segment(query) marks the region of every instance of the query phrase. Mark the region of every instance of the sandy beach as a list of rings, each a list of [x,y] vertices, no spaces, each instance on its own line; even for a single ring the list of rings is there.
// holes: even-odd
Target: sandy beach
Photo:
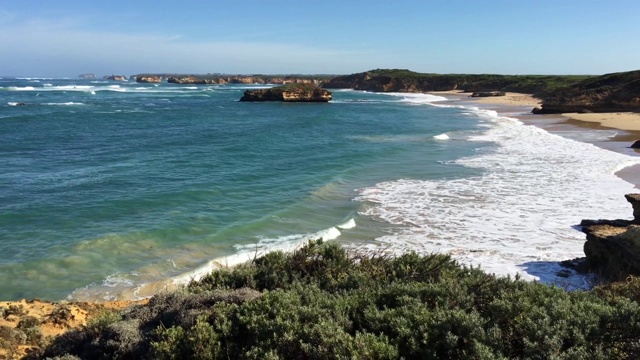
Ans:
[[[565,113],[561,115],[577,120],[587,122],[599,123],[601,126],[623,130],[634,131],[640,131],[640,113],[628,112],[618,112],[614,113]]]
[[[464,92],[457,90],[453,90],[451,91],[431,92],[432,94],[445,96],[450,95],[455,95],[461,97],[461,99],[472,101],[484,104],[492,104],[506,106],[524,106],[533,108],[539,106],[543,100],[534,97],[530,94],[517,93],[513,92],[508,92],[503,96],[479,97],[471,97],[472,93],[470,92]]]
[[[597,123],[604,127],[630,131],[640,131],[640,112],[616,112],[614,113],[564,113],[559,115],[575,120],[592,123]],[[533,108],[539,106],[542,102],[542,100],[534,97],[530,94],[507,92],[505,96],[481,97],[471,97],[472,93],[454,90],[450,91],[434,92],[432,94],[445,95],[454,95],[463,99],[483,104],[490,104],[498,106],[516,106],[529,107]]]

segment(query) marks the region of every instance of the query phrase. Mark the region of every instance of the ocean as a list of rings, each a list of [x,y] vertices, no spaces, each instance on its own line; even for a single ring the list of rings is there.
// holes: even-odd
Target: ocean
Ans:
[[[614,175],[617,170],[640,162],[639,157],[598,147],[619,132],[608,130],[551,132],[519,120],[529,109],[514,107],[500,113],[477,104],[426,94],[375,93],[335,90],[330,103],[239,103],[245,89],[265,86],[143,84],[102,80],[0,78],[0,300],[29,298],[92,301],[141,298],[199,277],[217,267],[243,263],[269,251],[294,249],[312,239],[335,241],[362,252],[399,254],[407,251],[448,253],[464,264],[479,266],[490,272],[574,288],[588,288],[590,278],[574,273],[559,277],[559,261],[583,256],[584,235],[575,226],[584,218],[631,218],[631,209],[622,196],[635,190],[633,185]]]

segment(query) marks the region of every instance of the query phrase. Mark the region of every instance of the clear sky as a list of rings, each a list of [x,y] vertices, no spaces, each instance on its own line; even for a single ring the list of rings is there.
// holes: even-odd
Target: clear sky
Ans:
[[[143,72],[263,74],[346,74],[378,68],[402,68],[421,72],[444,73],[554,74],[599,74],[640,69],[640,0],[595,0],[459,0],[383,1],[327,0],[315,1],[253,0],[183,1],[0,0],[0,75],[70,77],[83,73],[130,75]]]

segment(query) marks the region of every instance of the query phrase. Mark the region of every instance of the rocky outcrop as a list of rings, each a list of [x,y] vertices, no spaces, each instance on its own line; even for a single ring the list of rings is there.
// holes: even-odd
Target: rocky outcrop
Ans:
[[[626,199],[632,204],[634,220],[585,220],[581,221],[582,230],[587,236],[587,240],[584,245],[587,265],[591,271],[598,273],[609,280],[621,280],[630,275],[640,275],[640,194],[626,194]]]
[[[614,73],[586,79],[570,86],[560,87],[544,96],[542,106],[533,110],[534,114],[568,113],[575,112],[608,112],[631,111],[640,111],[640,70],[627,72]]]
[[[110,76],[106,76],[103,78],[107,80],[120,81],[128,81],[128,80],[127,76],[121,75],[108,75]]]
[[[96,77],[96,75],[92,73],[88,73],[84,74],[80,74],[78,77],[82,79],[95,79]]]
[[[499,91],[486,91],[482,92],[475,92],[470,96],[473,97],[488,97],[501,96],[505,96],[506,94],[505,92]]]
[[[148,75],[137,75],[139,76],[135,76],[135,81],[139,83],[160,83],[166,79],[162,76]]]
[[[639,149],[640,147],[640,140],[638,140],[634,142],[630,147],[635,149]]]
[[[219,85],[226,84],[289,84],[293,83],[308,84],[320,84],[324,81],[328,80],[331,76],[305,76],[287,75],[283,76],[273,75],[275,76],[267,75],[203,75],[149,74],[136,75],[136,80],[148,77],[160,77],[167,80],[167,82],[175,84],[204,85],[203,84]]]
[[[239,101],[248,102],[276,101],[293,102],[327,102],[332,99],[332,95],[328,90],[320,88],[314,84],[289,84],[267,89],[247,90]]]

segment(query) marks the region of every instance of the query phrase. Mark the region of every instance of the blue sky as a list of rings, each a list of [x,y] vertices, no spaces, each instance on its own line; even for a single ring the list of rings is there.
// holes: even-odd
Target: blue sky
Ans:
[[[550,74],[597,74],[640,69],[640,0],[600,1],[525,0],[361,1],[287,1],[277,0],[161,1],[0,0],[0,75],[73,77],[81,73],[129,75],[144,72],[270,74],[296,73],[303,74],[346,74],[378,68],[404,68],[420,72],[449,73]]]

